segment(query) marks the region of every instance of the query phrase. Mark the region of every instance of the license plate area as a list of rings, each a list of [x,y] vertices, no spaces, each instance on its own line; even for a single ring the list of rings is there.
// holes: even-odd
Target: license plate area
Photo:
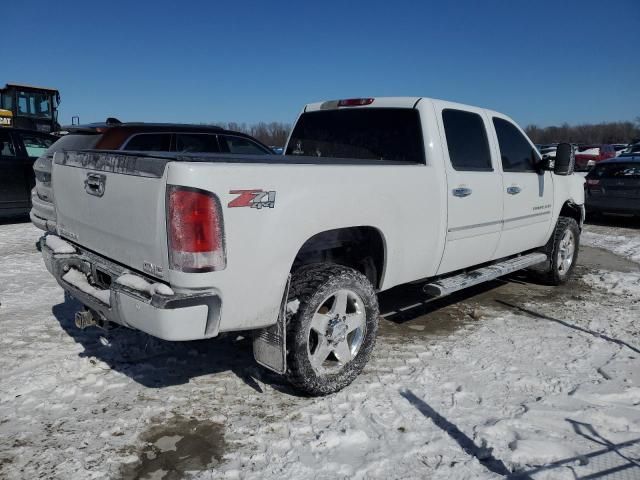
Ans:
[[[113,279],[111,274],[106,271],[101,269],[98,267],[94,266],[93,269],[92,279],[94,284],[102,289],[110,289]]]

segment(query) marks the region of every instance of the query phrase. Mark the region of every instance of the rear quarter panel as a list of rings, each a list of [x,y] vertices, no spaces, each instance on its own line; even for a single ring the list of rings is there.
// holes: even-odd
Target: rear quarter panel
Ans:
[[[226,238],[227,267],[222,271],[198,274],[170,271],[171,284],[177,288],[213,288],[219,291],[222,299],[221,331],[250,329],[272,324],[276,321],[285,285],[293,262],[301,246],[315,234],[332,229],[355,226],[372,226],[382,233],[385,251],[385,266],[381,287],[383,289],[433,274],[440,259],[446,218],[443,214],[441,170],[433,165],[306,165],[284,164],[210,164],[177,162],[168,164],[167,184],[186,185],[214,192],[221,200]],[[239,196],[230,191],[256,189],[276,192],[274,208],[229,207],[229,203]]]

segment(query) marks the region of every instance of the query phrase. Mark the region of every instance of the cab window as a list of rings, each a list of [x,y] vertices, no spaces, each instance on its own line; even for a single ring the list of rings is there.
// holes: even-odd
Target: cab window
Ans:
[[[20,137],[22,141],[28,156],[31,157],[38,157],[42,156],[49,147],[54,143],[56,139],[51,137],[47,137],[39,135],[27,133],[19,133],[19,137]]]
[[[245,138],[227,135],[220,135],[219,137],[221,144],[221,150],[234,154],[251,154],[258,155],[272,153],[266,151],[261,147],[255,143]]]
[[[442,117],[451,165],[455,170],[464,171],[492,171],[491,158],[486,130],[482,117],[475,113],[461,110],[445,109],[442,113]]]
[[[176,152],[218,153],[219,151],[218,141],[215,135],[205,134],[196,134],[178,133],[176,136]]]
[[[520,132],[518,128],[510,122],[500,118],[494,117],[493,122],[496,132],[498,140],[503,170],[506,172],[536,172],[536,165],[539,161],[539,157],[537,152],[531,145],[524,135]]]
[[[146,133],[144,134],[137,134],[131,137],[126,144],[123,150],[130,151],[170,151],[171,137],[171,133]]]

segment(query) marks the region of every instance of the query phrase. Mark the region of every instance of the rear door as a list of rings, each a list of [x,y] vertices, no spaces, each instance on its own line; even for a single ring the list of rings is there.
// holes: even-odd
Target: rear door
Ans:
[[[536,167],[540,157],[536,148],[519,128],[507,118],[493,116],[492,123],[494,127],[503,173],[503,186],[502,193],[504,208],[503,231],[494,258],[500,258],[544,245],[551,225],[553,206],[553,179],[550,171],[538,171]]]
[[[0,130],[0,214],[13,214],[20,213],[20,210],[28,208],[29,200],[29,193],[25,184],[24,169],[26,159],[20,157],[20,150],[14,141],[13,136],[9,130]]]
[[[483,110],[470,107],[451,106],[445,102],[433,101],[445,152],[445,168],[447,179],[447,202],[448,210],[446,248],[437,274],[441,274],[489,261],[493,256],[500,238],[503,212],[502,199],[502,179],[500,170],[492,159],[487,120]]]

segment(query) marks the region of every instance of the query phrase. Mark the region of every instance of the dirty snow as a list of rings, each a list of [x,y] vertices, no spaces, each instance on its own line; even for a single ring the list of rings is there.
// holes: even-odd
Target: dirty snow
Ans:
[[[625,226],[615,227],[607,225],[587,225],[582,235],[581,240],[582,244],[590,246],[609,250],[619,255],[640,263],[640,236],[637,231],[640,227],[640,223],[634,221],[623,217],[612,217],[612,221],[618,220],[617,223]],[[630,228],[626,225],[632,225],[636,228]]]
[[[45,269],[33,245],[40,232],[29,224],[0,225],[0,386],[0,478],[97,478],[247,478],[251,479],[372,478],[490,479],[516,472],[533,479],[572,478],[599,475],[603,478],[640,478],[640,296],[637,266],[629,262],[627,273],[590,266],[590,250],[583,249],[574,281],[558,289],[540,286],[518,275],[432,306],[407,308],[397,304],[382,323],[375,354],[362,376],[342,392],[323,398],[300,398],[277,376],[260,369],[252,360],[250,339],[236,334],[208,341],[169,343],[123,328],[105,332],[97,329],[77,330],[72,315],[80,306],[66,296]],[[610,227],[606,234],[640,244],[640,231]],[[634,259],[623,241],[601,244]],[[586,228],[589,241],[604,233]]]

